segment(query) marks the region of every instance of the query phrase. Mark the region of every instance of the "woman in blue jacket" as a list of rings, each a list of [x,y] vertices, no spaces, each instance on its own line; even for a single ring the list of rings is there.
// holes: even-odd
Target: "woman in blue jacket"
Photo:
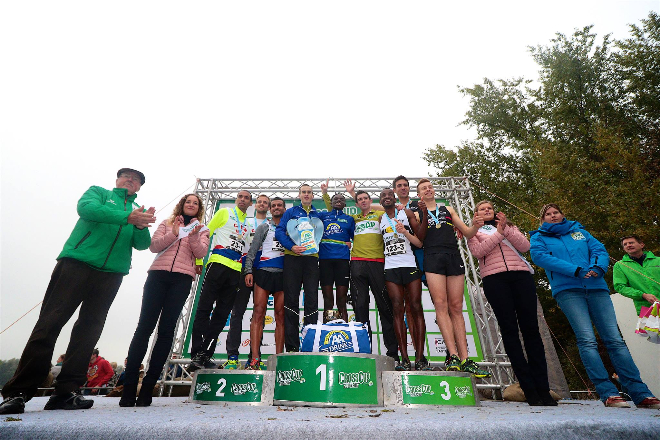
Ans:
[[[633,400],[638,408],[660,408],[660,400],[656,399],[640,378],[640,374],[619,331],[608,286],[603,277],[608,269],[609,256],[604,246],[586,231],[580,223],[567,220],[557,204],[546,204],[541,211],[541,228],[531,232],[531,255],[534,263],[545,269],[553,295],[575,333],[580,356],[588,374],[605,406],[612,407],[630,407],[620,395],[611,381],[600,357],[593,328],[595,326],[608,351],[609,356],[622,384],[627,387]]]

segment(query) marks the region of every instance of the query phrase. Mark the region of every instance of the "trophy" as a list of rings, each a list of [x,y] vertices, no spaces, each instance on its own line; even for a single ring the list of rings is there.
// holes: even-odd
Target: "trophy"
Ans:
[[[322,221],[316,217],[303,217],[296,219],[290,219],[287,224],[287,232],[296,245],[305,247],[304,255],[308,255],[318,253],[320,244],[323,234],[324,227]]]

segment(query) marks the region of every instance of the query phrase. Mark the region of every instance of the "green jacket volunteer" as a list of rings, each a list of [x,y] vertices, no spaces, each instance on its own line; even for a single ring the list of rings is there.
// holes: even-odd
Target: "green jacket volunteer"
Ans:
[[[144,174],[134,169],[123,168],[118,171],[115,189],[109,190],[96,186],[90,187],[79,200],[77,210],[80,218],[60,254],[45,295],[38,320],[24,350],[15,373],[2,389],[4,400],[0,406],[0,414],[15,414],[24,412],[25,402],[32,398],[48,374],[55,343],[62,329],[80,305],[80,314],[72,329],[70,342],[52,395],[45,406],[45,410],[66,409],[70,410],[91,408],[94,402],[74,393],[85,383],[89,360],[102,331],[108,311],[125,275],[129,272],[133,248],[140,250],[148,248],[150,244],[150,235],[147,227],[156,221],[153,207],[146,211],[135,203],[136,194],[145,182]]]

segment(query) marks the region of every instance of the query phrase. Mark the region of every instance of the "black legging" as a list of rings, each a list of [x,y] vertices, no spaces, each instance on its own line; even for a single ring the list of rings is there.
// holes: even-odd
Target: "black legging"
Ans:
[[[143,381],[147,383],[156,383],[171,349],[177,319],[189,294],[193,279],[190,275],[180,273],[164,271],[150,271],[144,286],[141,311],[138,324],[129,348],[125,372],[125,384],[137,384],[139,379],[139,368],[147,351],[149,339],[158,321],[158,335],[150,358],[148,370]]]
[[[548,392],[549,388],[544,346],[538,328],[536,287],[531,273],[524,271],[509,271],[486,276],[483,280],[484,292],[497,318],[501,333],[504,346],[514,371],[524,392],[529,400],[536,393]],[[519,328],[523,338],[527,358],[526,360],[519,337]]]

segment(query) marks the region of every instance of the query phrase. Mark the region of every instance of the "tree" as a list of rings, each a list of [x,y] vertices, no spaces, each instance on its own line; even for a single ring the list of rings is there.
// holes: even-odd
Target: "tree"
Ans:
[[[486,78],[482,84],[458,89],[471,101],[462,124],[476,129],[477,137],[451,149],[440,145],[425,152],[424,159],[438,170],[438,176],[461,175],[469,177],[476,188],[474,197],[491,199],[523,230],[537,229],[539,222],[534,216],[544,203],[555,202],[561,206],[569,219],[580,221],[593,235],[603,242],[613,258],[620,259],[623,255],[618,239],[625,233],[636,233],[644,238],[648,248],[657,249],[660,242],[660,59],[660,17],[652,11],[640,26],[631,25],[629,39],[614,41],[607,35],[599,39],[590,26],[576,30],[570,37],[559,33],[545,46],[530,47],[530,54],[540,67],[539,76],[533,80],[521,78],[494,81]],[[549,325],[559,340],[566,341],[571,359],[579,364],[573,332],[551,296],[541,269],[536,276],[540,299]],[[565,368],[570,386],[583,388],[582,381]]]

